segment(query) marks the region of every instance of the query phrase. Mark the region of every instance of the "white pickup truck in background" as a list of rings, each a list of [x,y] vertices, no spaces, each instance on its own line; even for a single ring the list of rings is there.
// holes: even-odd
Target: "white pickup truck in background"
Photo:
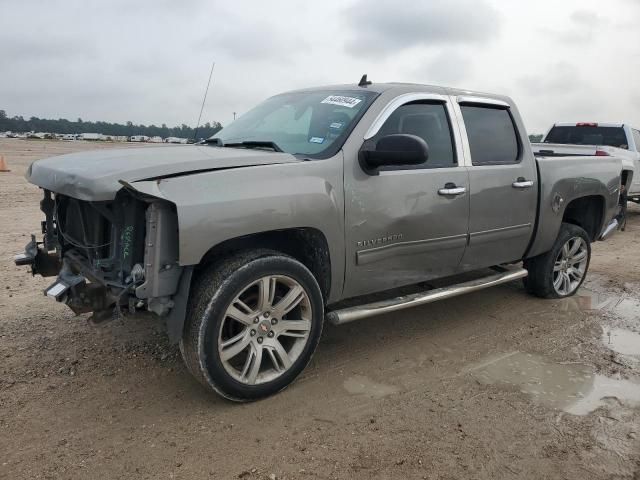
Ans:
[[[622,181],[626,188],[626,193],[627,200],[640,204],[640,131],[624,123],[600,123],[585,122],[581,123],[555,123],[543,138],[541,143],[533,143],[532,148],[535,155],[548,157],[559,156],[616,156],[623,159],[623,168]]]

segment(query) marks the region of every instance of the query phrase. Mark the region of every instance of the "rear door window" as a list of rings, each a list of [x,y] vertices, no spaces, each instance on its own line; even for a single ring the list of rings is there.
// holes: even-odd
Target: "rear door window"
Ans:
[[[520,156],[519,141],[513,120],[508,109],[474,105],[460,105],[467,133],[471,155],[473,165],[501,165],[518,163]]]

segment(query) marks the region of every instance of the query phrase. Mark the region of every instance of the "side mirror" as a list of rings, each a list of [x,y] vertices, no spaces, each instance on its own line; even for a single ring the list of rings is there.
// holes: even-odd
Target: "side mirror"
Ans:
[[[427,162],[429,154],[429,150],[428,145],[425,140],[417,136],[408,134],[392,134],[380,138],[373,149],[369,149],[363,148],[359,154],[359,160],[362,167],[366,172],[372,175],[378,174],[378,169],[383,166],[406,166],[423,164]]]

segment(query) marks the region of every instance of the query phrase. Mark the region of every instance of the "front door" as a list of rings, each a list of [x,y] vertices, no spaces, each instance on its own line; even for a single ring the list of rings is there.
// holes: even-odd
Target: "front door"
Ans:
[[[453,111],[446,96],[424,95],[415,94],[414,100],[396,107],[369,141],[374,142],[386,135],[401,133],[417,135],[424,139],[429,147],[429,158],[426,164],[408,167],[383,167],[378,175],[367,175],[356,161],[345,166],[345,205],[346,267],[345,296],[350,297],[410,284],[455,273],[463,256],[467,242],[469,206],[469,182],[467,169],[459,163],[461,144],[457,130],[452,128]]]
[[[460,267],[467,270],[516,261],[522,258],[528,246],[534,230],[537,204],[537,176],[535,161],[528,148],[523,145],[522,136],[518,134],[519,117],[506,102],[496,101],[492,104],[486,99],[477,99],[464,97],[456,111],[463,121],[462,130],[468,140],[468,154],[472,163],[469,167],[470,197],[469,243]]]

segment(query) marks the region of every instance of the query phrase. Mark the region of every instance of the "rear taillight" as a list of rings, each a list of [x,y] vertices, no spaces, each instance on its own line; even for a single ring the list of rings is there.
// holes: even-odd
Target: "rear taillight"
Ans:
[[[611,155],[607,152],[602,150],[596,150],[595,155],[596,156],[609,156]]]
[[[576,123],[576,127],[598,127],[598,123],[588,122],[579,122],[581,123]]]

